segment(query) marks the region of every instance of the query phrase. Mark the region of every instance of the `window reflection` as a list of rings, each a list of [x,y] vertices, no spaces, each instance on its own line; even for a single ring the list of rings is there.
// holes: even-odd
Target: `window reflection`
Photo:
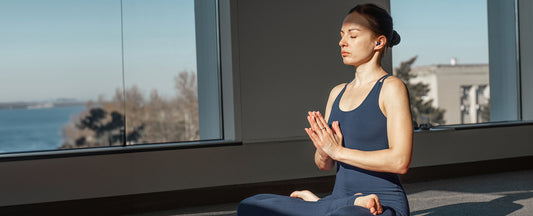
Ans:
[[[161,0],[157,1],[145,0],[129,0],[123,2],[124,20],[124,69],[126,89],[125,94],[126,130],[126,144],[162,143],[199,140],[198,94],[196,67],[196,51],[194,5],[194,0]]]
[[[391,2],[391,11],[396,29],[402,37],[402,42],[392,49],[394,69],[394,74],[405,82],[409,90],[413,114],[413,120],[419,123],[430,123],[434,126],[445,124],[466,124],[486,122],[490,121],[490,92],[488,58],[488,51],[487,10],[486,1],[474,0],[466,2],[457,0],[447,1],[396,0]],[[476,38],[473,41],[467,38]]]
[[[68,0],[9,0],[0,2],[0,19],[2,23],[0,46],[0,57],[5,60],[0,66],[0,133],[0,153],[62,149],[189,141],[199,139],[198,106],[198,93],[196,67],[196,45],[194,0],[94,0],[90,1]]]

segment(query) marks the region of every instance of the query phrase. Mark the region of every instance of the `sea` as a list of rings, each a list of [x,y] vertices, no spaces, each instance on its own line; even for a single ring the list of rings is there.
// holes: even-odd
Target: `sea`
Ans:
[[[70,121],[72,117],[76,116],[86,108],[85,106],[64,106],[62,107],[55,107],[28,109],[6,109],[0,110],[0,153],[25,152],[31,151],[52,150],[58,149],[62,145],[63,141],[61,133],[63,127]]]

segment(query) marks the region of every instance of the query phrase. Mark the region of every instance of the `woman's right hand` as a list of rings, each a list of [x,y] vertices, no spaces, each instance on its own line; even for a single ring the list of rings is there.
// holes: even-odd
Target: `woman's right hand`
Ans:
[[[317,149],[315,155],[315,161],[320,169],[324,170],[328,170],[332,168],[334,164],[332,157],[324,150],[331,150],[331,148],[323,149],[325,143],[323,139],[324,137],[319,136],[319,133],[325,136],[324,132],[325,133],[329,133],[329,135],[333,144],[332,145],[337,145],[341,146],[342,140],[342,134],[339,125],[337,121],[333,122],[331,129],[327,124],[324,118],[320,113],[316,111],[308,112],[307,119],[311,127],[309,128],[304,128],[310,138]],[[330,145],[329,147],[335,147]]]
[[[319,169],[324,170],[328,170],[332,168],[334,163],[332,159],[328,155],[328,154],[323,151],[319,148],[316,148],[315,157],[315,162]],[[314,133],[311,128],[305,128],[305,130],[309,137],[313,143],[314,146],[318,146],[317,145],[319,141],[315,139],[317,138],[311,134]],[[311,125],[313,112],[309,111],[308,114],[307,119]]]

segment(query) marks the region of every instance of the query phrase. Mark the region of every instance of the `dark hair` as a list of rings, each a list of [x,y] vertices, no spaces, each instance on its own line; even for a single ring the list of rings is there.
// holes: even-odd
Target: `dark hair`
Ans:
[[[393,25],[392,18],[387,11],[382,8],[377,6],[374,4],[362,4],[356,6],[350,10],[348,14],[355,12],[361,15],[367,20],[369,24],[368,28],[378,35],[384,35],[387,39],[387,46],[391,47],[395,45],[399,44],[401,39],[399,34],[393,29]]]

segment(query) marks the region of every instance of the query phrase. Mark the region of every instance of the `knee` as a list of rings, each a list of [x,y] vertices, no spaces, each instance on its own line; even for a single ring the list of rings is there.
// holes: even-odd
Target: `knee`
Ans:
[[[342,207],[330,213],[328,216],[345,216],[349,215],[368,216],[373,216],[367,208],[362,207],[358,206],[355,206],[351,205],[353,206],[348,206]]]
[[[271,194],[259,194],[252,196],[245,199],[240,202],[243,203],[253,203],[258,202],[262,200],[271,199],[275,197],[277,195]]]
[[[366,208],[358,206],[345,206],[332,212],[329,216],[341,216],[352,215],[369,216],[373,216],[373,214]],[[383,213],[379,215],[382,216],[396,216],[396,214],[394,210],[388,207],[384,207]]]
[[[272,194],[258,194],[253,196],[252,196],[245,199],[241,201],[238,205],[237,209],[238,215],[251,215],[250,213],[256,212],[262,205],[262,201],[268,199],[272,198]]]

